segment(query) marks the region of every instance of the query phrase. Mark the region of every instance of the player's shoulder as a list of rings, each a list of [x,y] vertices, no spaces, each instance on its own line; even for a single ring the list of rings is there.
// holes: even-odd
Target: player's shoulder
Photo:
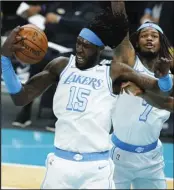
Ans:
[[[67,65],[69,61],[69,59],[70,58],[61,56],[59,57],[58,57],[49,62],[47,66],[46,65],[45,70],[50,71],[48,72],[54,73],[58,75],[60,74]]]
[[[68,65],[69,59],[70,58],[61,56],[59,57],[58,57],[52,60],[49,64],[54,66],[58,65],[56,66],[65,66],[66,68],[67,63]]]

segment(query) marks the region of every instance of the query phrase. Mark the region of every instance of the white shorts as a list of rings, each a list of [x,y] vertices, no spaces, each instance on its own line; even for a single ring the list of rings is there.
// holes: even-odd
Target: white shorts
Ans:
[[[166,181],[164,173],[164,162],[162,146],[160,142],[158,142],[158,146],[153,150],[145,153],[134,153],[122,150],[114,145],[111,151],[111,157],[113,160],[115,165],[114,176],[114,180],[116,188],[121,189],[130,189],[130,188],[132,184],[133,189],[165,189],[167,188]]]
[[[45,178],[42,184],[41,189],[115,189],[115,187],[113,179],[114,165],[112,160],[111,159],[107,160],[89,161],[80,162],[76,161],[69,160],[58,157],[53,153],[49,153],[47,157],[46,162],[46,166],[47,172],[46,170]]]

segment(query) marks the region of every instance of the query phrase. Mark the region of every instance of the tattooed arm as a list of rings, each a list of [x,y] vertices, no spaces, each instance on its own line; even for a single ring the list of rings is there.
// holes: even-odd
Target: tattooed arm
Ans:
[[[148,103],[149,104],[155,107],[160,109],[164,109],[170,112],[174,112],[174,90],[171,94],[171,96],[167,97],[161,96],[157,94],[153,93],[149,91],[145,91],[145,92],[138,95],[139,96],[146,100]],[[174,78],[172,75],[173,79],[173,83],[174,82]]]
[[[136,57],[135,51],[130,41],[129,36],[129,31],[128,31],[126,36],[123,40],[117,47],[113,49],[113,55],[114,53],[113,60],[117,60],[118,62],[122,62],[129,65],[129,66],[133,67],[135,63],[135,55]],[[116,17],[120,14],[124,14],[127,19],[126,9],[125,11],[125,5],[124,1],[112,1],[111,4],[112,11],[115,17]]]
[[[128,82],[123,85],[122,84],[122,89],[124,89],[127,94],[131,94],[135,96],[138,96],[146,100],[146,102],[152,106],[160,109],[164,109],[170,112],[173,112],[174,104],[174,100],[173,96],[174,94],[174,90],[171,96],[167,97],[161,96],[157,94],[153,93],[149,91],[147,92],[146,90],[145,92],[143,91],[133,83],[132,82]]]
[[[114,63],[119,62],[121,62],[130,66],[130,67],[134,67],[135,63],[136,54],[134,48],[131,43],[129,39],[129,34],[128,32],[126,36],[123,40],[117,47],[113,49],[113,55],[114,53],[113,57]]]
[[[173,112],[174,110],[174,98],[171,96],[167,97],[159,96],[158,95],[151,92],[146,92],[141,95],[139,96],[146,100],[147,103],[155,107],[160,109],[164,109],[170,112]]]
[[[115,81],[119,79],[126,81],[125,80],[135,83],[137,86],[146,91],[150,91],[157,94],[164,96],[168,96],[170,95],[173,89],[169,92],[165,92],[161,91],[158,85],[158,80],[143,74],[138,73],[135,71],[129,66],[123,63],[118,62],[114,63],[114,61],[112,61],[111,68],[111,77],[113,81],[113,82],[117,82]]]

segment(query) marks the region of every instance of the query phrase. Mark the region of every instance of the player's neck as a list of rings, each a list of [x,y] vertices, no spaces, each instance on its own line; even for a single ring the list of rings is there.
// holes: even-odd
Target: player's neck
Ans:
[[[149,71],[154,72],[154,68],[155,64],[159,57],[157,56],[153,58],[151,56],[150,58],[148,57],[140,56],[140,59],[142,63]]]
[[[88,68],[86,69],[89,69],[93,67],[94,67],[100,63],[100,55],[96,56],[93,60],[92,58],[88,65]]]

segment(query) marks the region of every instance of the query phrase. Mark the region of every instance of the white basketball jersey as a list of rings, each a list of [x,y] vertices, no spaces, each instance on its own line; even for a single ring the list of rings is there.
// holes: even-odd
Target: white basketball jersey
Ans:
[[[54,142],[55,146],[61,149],[71,151],[83,153],[88,152],[99,152],[109,150],[111,147],[110,142],[109,133],[111,126],[111,109],[115,100],[115,98],[111,95],[110,88],[111,85],[109,75],[110,66],[106,66],[105,63],[111,63],[107,60],[104,60],[102,65],[97,65],[94,67],[83,71],[76,68],[75,63],[75,56],[71,55],[69,62],[67,66],[63,71],[60,76],[60,78],[53,101],[53,109],[54,113],[58,119],[56,123],[55,138]]]
[[[115,134],[120,140],[130,144],[137,145],[145,145],[150,144],[157,140],[159,138],[160,132],[165,121],[169,118],[170,114],[170,112],[153,107],[146,102],[146,101],[139,97],[136,97],[132,95],[129,95],[124,92],[123,94],[120,94],[115,102],[114,111],[113,110],[112,120]],[[134,68],[137,72],[150,76],[155,78],[153,73],[146,69],[137,56],[136,58],[136,62]]]

